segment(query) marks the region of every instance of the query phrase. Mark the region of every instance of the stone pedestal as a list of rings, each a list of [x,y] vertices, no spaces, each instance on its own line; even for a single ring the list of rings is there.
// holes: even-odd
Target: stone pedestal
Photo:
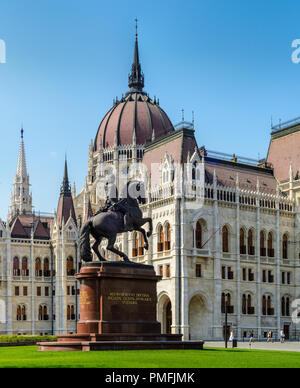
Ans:
[[[156,285],[160,278],[155,273],[153,266],[139,264],[118,262],[94,262],[82,266],[80,273],[75,276],[80,283],[80,320],[77,324],[77,334],[58,336],[58,342],[39,343],[39,350],[97,350],[152,349],[182,349],[189,348],[203,349],[203,342],[182,342],[182,334],[161,334],[161,325],[156,319],[157,294]]]
[[[77,325],[77,334],[87,333],[110,334],[118,333],[137,334],[149,333],[154,334],[161,334],[161,329],[160,324],[156,319],[156,307],[157,301],[156,288],[156,284],[159,279],[156,275],[152,266],[142,265],[126,264],[113,262],[111,263],[107,262],[99,267],[99,264],[83,267],[80,272],[76,277],[80,283],[80,320]]]

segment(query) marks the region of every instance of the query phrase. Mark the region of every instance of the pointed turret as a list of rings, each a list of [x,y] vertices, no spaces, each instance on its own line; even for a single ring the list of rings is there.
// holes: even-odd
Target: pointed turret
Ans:
[[[75,224],[77,225],[72,195],[71,191],[71,187],[69,181],[68,174],[67,159],[65,159],[64,175],[62,185],[61,184],[60,196],[58,204],[57,213],[57,219],[59,227],[63,227],[61,226],[66,223],[70,217],[74,220]]]
[[[25,152],[23,136],[24,138],[24,131],[22,127],[21,132],[21,138],[20,142],[18,158],[16,175],[19,177],[24,179],[25,181],[27,178],[27,172],[26,163]]]
[[[32,214],[32,196],[30,190],[29,176],[27,172],[24,141],[24,131],[22,127],[18,156],[16,173],[14,180],[14,191],[11,197],[11,208],[10,219],[16,215],[21,214]]]
[[[138,38],[137,27],[137,18],[136,20],[136,36],[135,43],[134,56],[134,60],[132,65],[131,74],[129,75],[129,79],[128,86],[130,87],[130,91],[133,92],[137,92],[137,91],[141,92],[144,86],[144,74],[142,73],[141,66],[139,60]]]
[[[64,174],[63,181],[61,187],[61,195],[67,196],[71,196],[71,187],[69,182],[68,173],[67,163],[67,159],[65,157],[65,161]]]

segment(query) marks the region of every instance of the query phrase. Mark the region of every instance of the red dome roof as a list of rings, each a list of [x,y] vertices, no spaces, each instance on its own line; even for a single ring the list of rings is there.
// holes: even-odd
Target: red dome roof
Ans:
[[[101,142],[103,148],[112,147],[117,141],[117,145],[130,145],[134,143],[134,131],[135,129],[136,145],[143,145],[148,142],[153,138],[153,130],[155,139],[175,130],[166,113],[162,110],[156,101],[151,99],[142,91],[130,92],[110,109],[103,119],[100,125],[95,139],[94,150],[98,152]]]

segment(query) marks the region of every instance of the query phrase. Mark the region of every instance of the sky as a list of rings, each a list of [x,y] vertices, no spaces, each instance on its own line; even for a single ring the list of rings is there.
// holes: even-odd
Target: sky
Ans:
[[[166,111],[174,125],[180,121],[184,109],[185,120],[192,121],[192,110],[195,116],[195,133],[199,148],[203,144],[208,149],[257,159],[266,157],[269,145],[271,116],[275,124],[300,116],[300,64],[292,63],[292,42],[300,37],[300,2],[296,0],[165,0],[139,1],[117,0],[111,1],[88,0],[0,0],[0,40],[6,45],[6,63],[0,63],[0,218],[6,220],[17,161],[21,126],[23,125],[27,164],[36,212],[54,212],[57,206],[60,186],[63,177],[64,159],[67,154],[70,181],[76,183],[77,192],[82,189],[87,171],[88,148],[104,115],[111,107],[114,98],[128,92],[128,76],[133,58],[136,17],[139,21],[139,41],[140,59],[145,78],[145,91],[159,98],[161,107]]]

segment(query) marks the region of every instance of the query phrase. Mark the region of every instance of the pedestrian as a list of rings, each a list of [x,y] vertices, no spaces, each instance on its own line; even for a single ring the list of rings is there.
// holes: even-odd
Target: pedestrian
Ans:
[[[252,329],[249,336],[249,346],[251,349],[251,346],[254,342],[254,333]]]
[[[234,331],[232,330],[230,334],[230,336],[229,341],[232,342],[233,342],[234,338]]]
[[[283,329],[281,329],[280,332],[280,342],[283,343],[285,342],[285,335]]]
[[[270,330],[268,331],[267,342],[270,342],[270,340],[272,344],[273,342],[273,335],[272,330]]]

